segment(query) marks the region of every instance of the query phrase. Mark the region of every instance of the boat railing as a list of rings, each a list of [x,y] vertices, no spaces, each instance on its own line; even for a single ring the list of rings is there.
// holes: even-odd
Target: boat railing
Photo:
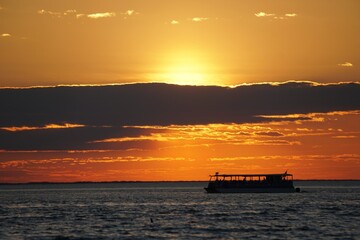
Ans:
[[[282,174],[259,174],[255,175],[245,174],[239,175],[241,174],[220,174],[216,173],[215,175],[210,175],[210,182],[225,182],[223,181],[230,182],[259,182],[257,183],[266,182],[292,182],[293,180],[293,175],[291,174],[286,173]]]

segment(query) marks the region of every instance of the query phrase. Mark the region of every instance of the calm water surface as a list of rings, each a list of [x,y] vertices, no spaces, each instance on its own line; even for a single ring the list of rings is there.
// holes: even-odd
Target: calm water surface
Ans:
[[[297,181],[294,186],[302,188],[303,193],[265,194],[206,194],[203,189],[206,183],[196,182],[162,183],[103,183],[55,184],[0,185],[0,239],[163,239],[240,239],[244,238],[277,239],[360,239],[360,181]]]

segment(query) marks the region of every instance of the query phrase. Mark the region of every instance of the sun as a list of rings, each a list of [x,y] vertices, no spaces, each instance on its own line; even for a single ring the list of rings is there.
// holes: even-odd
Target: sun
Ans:
[[[182,65],[176,65],[168,67],[166,71],[162,74],[163,80],[168,81],[166,82],[182,85],[203,85],[207,83],[206,79],[208,79],[206,72],[204,68],[198,65],[190,64],[184,64]]]
[[[189,56],[184,56],[168,57],[166,61],[164,60],[156,69],[154,73],[150,74],[149,78],[153,81],[163,82],[172,84],[183,85],[207,85],[211,84],[212,77],[211,66],[208,62],[197,56],[191,55]]]

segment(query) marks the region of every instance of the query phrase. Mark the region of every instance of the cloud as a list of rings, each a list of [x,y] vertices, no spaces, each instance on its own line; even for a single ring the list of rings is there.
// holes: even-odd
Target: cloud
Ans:
[[[60,12],[55,12],[42,9],[40,10],[38,10],[37,13],[41,15],[50,15],[59,17],[64,14]]]
[[[65,150],[151,148],[157,143],[180,140],[190,142],[194,139],[205,142],[212,141],[239,141],[237,137],[246,135],[258,138],[244,144],[298,144],[298,142],[283,140],[289,134],[280,129],[264,128],[257,125],[242,127],[227,124],[260,123],[282,121],[294,122],[308,120],[318,124],[325,119],[319,115],[307,115],[314,112],[323,113],[337,111],[341,114],[351,110],[360,110],[360,83],[319,84],[308,82],[288,82],[280,84],[267,84],[242,85],[235,87],[201,86],[181,86],[161,83],[73,87],[69,86],[15,89],[7,88],[0,89],[0,107],[2,114],[0,121],[0,149],[11,150]],[[219,131],[210,131],[208,124],[225,124],[226,128],[219,127]],[[275,137],[275,141],[263,141],[268,137]],[[296,128],[303,127],[297,124]],[[196,126],[195,130],[190,126]]]
[[[257,17],[268,17],[275,16],[275,14],[271,13],[260,12],[253,14]]]
[[[44,128],[24,129],[21,131],[12,131],[0,129],[0,149],[4,149],[13,151],[16,150],[23,150],[28,151],[39,150],[43,151],[52,150],[81,150],[100,149],[104,150],[109,149],[122,149],[139,148],[144,149],[151,148],[153,144],[149,141],[142,141],[141,143],[135,142],[113,143],[97,143],[98,140],[109,138],[115,138],[120,136],[129,137],[134,137],[144,135],[150,135],[151,130],[128,128],[127,129],[119,127],[73,127],[71,128]],[[151,131],[155,133],[159,131]]]
[[[11,34],[7,33],[3,33],[2,35],[1,33],[1,37],[11,37]]]
[[[67,17],[75,17],[79,18],[79,15],[85,15],[83,14],[77,14],[77,10],[73,9],[69,9],[63,12],[56,12],[43,9],[39,10],[36,12],[41,15],[47,15],[58,18]]]
[[[190,20],[196,22],[201,22],[209,20],[207,19],[209,18],[201,17],[195,17]]]
[[[353,67],[353,64],[349,62],[345,62],[345,63],[338,64],[338,66],[345,67]]]
[[[74,9],[69,9],[71,10],[67,10],[62,14],[66,16],[66,15],[70,15],[75,14],[78,12]]]
[[[85,16],[85,14],[79,13],[80,14],[76,14],[76,18],[81,18]]]
[[[263,136],[276,137],[284,136],[282,133],[274,131],[267,131],[265,132],[257,132],[256,134],[260,136]]]
[[[341,139],[348,139],[357,138],[357,136],[351,135],[341,135],[337,136],[333,136],[332,138]]]
[[[43,9],[39,10],[38,9],[37,13],[42,15],[47,14],[53,14],[53,12],[52,11],[48,11]]]
[[[325,160],[330,161],[339,161],[359,160],[360,156],[359,154],[329,154],[313,155],[307,154],[305,155],[275,155],[251,156],[231,157],[227,157],[217,158],[219,157],[210,158],[210,161],[243,161],[252,160],[250,161],[259,160],[267,160],[265,161],[274,160],[280,160],[284,159],[292,161],[302,160],[303,161]]]
[[[121,13],[121,15],[125,16],[123,18],[123,19],[127,19],[134,16],[139,14],[139,12],[134,11],[136,10],[130,9],[129,10],[125,10],[127,11]]]
[[[195,161],[191,158],[177,157],[143,157],[127,156],[122,157],[107,157],[91,159],[87,159],[65,158],[57,158],[45,160],[15,160],[3,162],[0,162],[0,168],[19,167],[25,167],[28,165],[61,164],[61,163],[74,164],[83,164],[100,163],[133,162],[160,162],[183,161]]]
[[[85,127],[85,125],[77,124],[66,123],[64,124],[48,124],[42,127],[23,126],[19,127],[6,127],[0,128],[0,129],[13,132],[18,131],[38,130],[43,129],[59,129],[70,128]]]
[[[308,82],[287,82],[280,84],[267,84],[241,85],[234,88],[213,86],[185,86],[157,83],[101,86],[61,87],[14,89],[8,88],[0,89],[0,105],[3,114],[0,120],[0,127],[43,126],[50,124],[75,123],[90,126],[115,126],[191,124],[260,122],[264,120],[263,115],[282,115],[318,112],[343,111],[360,109],[360,83],[318,84]],[[299,114],[292,116],[298,118]]]
[[[193,22],[199,23],[207,21],[211,20],[210,19],[206,17],[195,17],[186,19],[185,20]],[[174,20],[172,20],[168,22],[166,22],[166,24],[170,24],[175,25],[180,24],[180,21],[178,20],[172,19]],[[217,20],[217,18],[214,19]]]
[[[294,13],[287,13],[283,15],[279,15],[272,13],[259,12],[254,14],[257,17],[272,17],[273,19],[280,20],[284,20],[288,18],[292,18],[298,16],[298,14]]]
[[[85,15],[89,18],[96,19],[102,18],[106,18],[115,17],[116,15],[116,13],[114,12],[104,12],[100,13],[94,13]]]
[[[63,12],[56,12],[43,9],[40,10],[38,10],[37,13],[41,15],[48,15],[59,18],[68,16],[69,17],[74,16],[72,17],[80,18],[85,17],[93,19],[106,18],[115,17],[117,13],[113,12],[109,12],[91,13],[87,14],[83,13],[79,13],[77,10],[73,9],[69,9]],[[135,14],[135,11],[133,10],[127,10],[124,14],[128,16]]]
[[[123,14],[130,16],[135,14],[136,13],[135,10],[128,10]]]

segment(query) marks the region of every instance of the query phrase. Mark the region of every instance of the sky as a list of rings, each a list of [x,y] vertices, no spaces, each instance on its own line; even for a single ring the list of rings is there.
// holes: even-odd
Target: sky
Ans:
[[[227,0],[148,0],[80,0],[76,1],[62,0],[0,0],[0,182],[145,181],[207,180],[209,173],[276,173],[288,171],[297,179],[360,179],[360,47],[360,2],[356,0],[268,0]]]

